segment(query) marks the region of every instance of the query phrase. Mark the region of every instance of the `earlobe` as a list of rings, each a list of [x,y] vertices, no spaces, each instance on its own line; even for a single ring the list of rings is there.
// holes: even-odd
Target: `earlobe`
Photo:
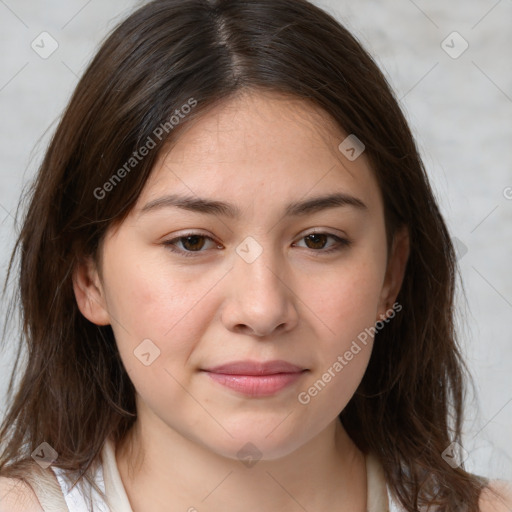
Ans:
[[[86,260],[79,263],[75,268],[73,274],[73,288],[78,307],[85,318],[97,325],[110,325],[110,318],[106,307],[105,296],[102,284],[99,278],[98,272],[94,263],[90,257]]]
[[[387,267],[378,310],[378,320],[382,320],[386,317],[386,313],[394,303],[398,295],[402,285],[409,256],[410,250],[410,236],[406,225],[397,230],[393,239],[392,247]]]

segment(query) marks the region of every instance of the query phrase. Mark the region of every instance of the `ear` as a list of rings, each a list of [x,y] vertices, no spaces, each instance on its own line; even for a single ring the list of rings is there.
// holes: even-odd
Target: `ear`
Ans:
[[[410,239],[407,227],[403,226],[396,231],[393,240],[389,258],[388,260],[385,278],[381,292],[379,303],[377,320],[381,320],[387,316],[386,313],[394,303],[402,285],[406,267],[410,251]]]
[[[83,316],[96,325],[110,325],[110,317],[107,310],[104,290],[96,266],[90,257],[77,265],[73,273],[73,287],[77,304]]]

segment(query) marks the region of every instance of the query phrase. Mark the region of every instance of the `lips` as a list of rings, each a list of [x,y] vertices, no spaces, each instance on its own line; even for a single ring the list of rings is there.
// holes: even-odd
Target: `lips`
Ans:
[[[279,360],[264,362],[245,360],[247,361],[237,361],[209,368],[204,370],[213,373],[220,373],[232,375],[251,375],[255,376],[262,375],[271,375],[281,373],[300,373],[305,369],[285,361]]]
[[[239,393],[249,396],[256,397],[273,395],[297,381],[308,370],[282,360],[265,362],[251,361],[237,361],[202,370],[214,381]]]

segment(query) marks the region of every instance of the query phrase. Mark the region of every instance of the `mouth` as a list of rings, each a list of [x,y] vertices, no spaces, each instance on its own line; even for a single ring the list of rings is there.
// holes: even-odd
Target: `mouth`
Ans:
[[[247,361],[238,361],[202,370],[214,381],[237,392],[247,396],[257,397],[262,396],[271,396],[284,389],[299,380],[303,374],[310,370],[292,364],[285,361],[271,361],[267,362]]]

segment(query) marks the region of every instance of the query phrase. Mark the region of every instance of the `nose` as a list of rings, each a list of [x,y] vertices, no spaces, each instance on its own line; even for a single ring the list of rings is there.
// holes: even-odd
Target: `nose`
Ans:
[[[221,317],[226,328],[231,331],[261,337],[267,337],[280,332],[286,332],[294,328],[298,324],[297,298],[293,291],[293,284],[283,262],[267,248],[253,261],[247,260],[237,254],[234,255],[234,265],[228,276],[225,301]]]

